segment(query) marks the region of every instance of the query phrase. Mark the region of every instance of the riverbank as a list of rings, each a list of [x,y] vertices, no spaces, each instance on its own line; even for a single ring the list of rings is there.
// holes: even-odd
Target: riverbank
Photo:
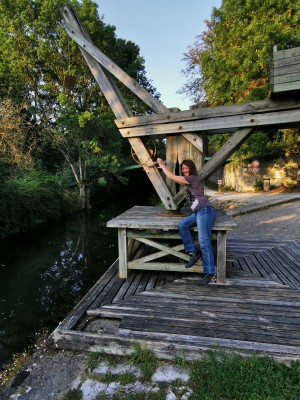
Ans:
[[[63,393],[72,393],[72,397],[68,397],[73,400],[80,399],[88,400],[97,399],[109,399],[116,395],[117,391],[124,391],[132,395],[136,395],[132,386],[120,387],[116,381],[108,383],[99,382],[100,378],[95,374],[95,379],[91,379],[91,375],[86,373],[90,357],[85,353],[74,353],[55,349],[49,338],[42,347],[38,349],[15,380],[11,381],[10,387],[2,391],[0,396],[1,400],[11,399],[38,400],[63,399]],[[239,222],[238,235],[242,232],[253,236],[258,234],[274,235],[278,238],[284,233],[286,238],[295,239],[295,233],[299,238],[300,193],[296,194],[297,198],[288,194],[283,195],[281,203],[273,207],[266,201],[270,200],[271,194],[266,195],[263,193],[254,195],[244,194],[235,199],[235,203],[231,199],[231,210],[242,211],[244,207],[255,204],[254,199],[257,205],[255,213],[252,206],[252,211],[235,217]],[[190,389],[182,381],[180,395],[172,381],[177,375],[169,371],[177,364],[173,362],[165,374],[169,380],[160,380],[159,384],[152,381],[148,384],[152,388],[165,386],[169,390],[164,398],[173,399],[183,399]],[[216,194],[214,200],[223,201],[220,194]],[[184,359],[179,360],[180,368],[185,365]],[[277,229],[281,226],[289,227],[285,231]],[[191,373],[182,368],[181,375]],[[273,223],[268,224],[271,211]],[[161,363],[159,367],[166,367],[167,363]],[[114,397],[120,399],[125,399],[125,394],[120,397]],[[144,392],[149,389],[139,386]],[[223,195],[228,202],[229,195]],[[150,393],[142,398],[150,398]],[[239,196],[239,194],[231,194],[231,196]],[[131,399],[138,399],[138,397],[131,397]],[[263,209],[261,204],[265,201]],[[163,397],[151,397],[157,399]],[[126,371],[129,375],[133,373]],[[122,365],[121,360],[118,365]],[[276,217],[276,223],[273,222]]]

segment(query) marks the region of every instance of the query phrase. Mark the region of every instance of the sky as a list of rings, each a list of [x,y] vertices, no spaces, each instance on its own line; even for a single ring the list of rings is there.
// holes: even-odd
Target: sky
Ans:
[[[188,65],[182,60],[189,46],[193,46],[196,36],[200,34],[207,29],[205,21],[210,19],[213,7],[219,8],[223,0],[152,0],[148,1],[142,0],[96,0],[99,15],[104,17],[104,23],[116,26],[116,37],[133,41],[140,49],[140,54],[145,60],[146,76],[161,95],[160,101],[168,108],[177,107],[182,110],[188,110],[193,102],[181,94],[176,93],[188,80],[181,71]]]

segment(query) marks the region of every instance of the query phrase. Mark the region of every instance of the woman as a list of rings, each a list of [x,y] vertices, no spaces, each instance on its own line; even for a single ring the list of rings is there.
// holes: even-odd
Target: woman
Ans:
[[[193,213],[179,222],[178,227],[184,246],[185,252],[190,255],[190,259],[184,268],[191,268],[202,256],[203,264],[203,270],[206,276],[212,283],[216,283],[217,279],[215,273],[215,268],[214,257],[211,240],[211,232],[212,226],[216,217],[216,212],[209,201],[204,195],[204,188],[198,176],[194,162],[191,160],[184,160],[181,165],[182,176],[175,175],[164,163],[162,159],[158,157],[157,161],[158,165],[168,178],[182,185],[188,185],[187,190],[187,200],[190,202]],[[193,240],[190,229],[197,225],[200,251],[198,251]]]

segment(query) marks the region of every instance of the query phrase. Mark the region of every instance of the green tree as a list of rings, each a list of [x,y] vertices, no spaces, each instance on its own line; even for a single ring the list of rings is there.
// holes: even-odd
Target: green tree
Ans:
[[[185,71],[188,81],[181,91],[193,99],[196,104],[200,102],[207,106],[214,106],[247,102],[259,100],[266,98],[269,90],[269,59],[275,45],[280,49],[296,47],[300,46],[300,12],[299,1],[285,0],[223,0],[221,8],[213,8],[211,21],[206,21],[207,30],[197,37],[195,42],[189,49],[185,56],[187,67]],[[231,158],[238,160],[260,155],[262,153],[274,154],[284,147],[284,143],[286,136],[282,135],[280,141],[273,131],[267,134],[259,132],[252,135]],[[209,148],[212,155],[227,139],[228,135],[215,135],[209,138]],[[292,137],[297,138],[297,133]]]
[[[17,170],[23,170],[32,166],[33,160],[32,152],[36,145],[36,139],[34,135],[30,133],[31,129],[30,121],[26,121],[26,116],[22,112],[22,107],[16,107],[10,99],[5,98],[0,100],[0,149],[1,163],[10,167],[10,171],[13,172]]]
[[[210,105],[216,105],[231,104],[256,100],[265,98],[268,92],[269,72],[269,57],[273,50],[273,46],[277,45],[279,49],[300,46],[300,11],[299,2],[290,0],[223,0],[222,7],[213,9],[211,20],[206,22],[208,29],[198,36],[194,44],[185,55],[187,66],[185,72],[189,80],[183,91],[192,97],[195,102],[205,101]]]
[[[6,0],[0,0],[0,49],[2,56],[0,60],[0,97],[7,95],[16,104],[25,103],[24,113],[39,136],[35,153],[35,160],[40,162],[40,167],[60,171],[67,162],[73,173],[81,195],[88,196],[91,188],[99,179],[103,183],[108,175],[122,179],[120,170],[124,158],[124,148],[128,149],[113,123],[113,116],[108,105],[75,42],[69,38],[62,24],[60,10],[64,3],[74,9],[95,45],[153,94],[157,96],[156,91],[147,80],[143,59],[139,53],[139,47],[132,42],[117,38],[115,32],[115,27],[104,23],[98,15],[97,6],[92,0],[23,0],[17,0],[12,3]],[[149,108],[142,104],[127,89],[123,90],[126,100],[135,114],[149,112]],[[89,206],[89,200],[82,198],[82,206]]]

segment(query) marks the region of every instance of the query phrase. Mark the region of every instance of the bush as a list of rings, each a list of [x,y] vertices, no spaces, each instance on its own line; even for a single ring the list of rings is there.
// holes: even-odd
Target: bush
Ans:
[[[220,189],[222,192],[235,191],[235,190],[234,188],[230,186],[224,185],[225,186],[221,186]]]
[[[3,237],[10,233],[23,232],[43,222],[47,222],[58,218],[67,213],[74,211],[77,207],[77,195],[67,192],[60,184],[56,177],[45,172],[32,171],[24,176],[7,180],[1,182],[0,191],[0,236]]]
[[[255,191],[259,191],[263,190],[263,181],[259,180],[257,180],[253,186],[253,187]]]

